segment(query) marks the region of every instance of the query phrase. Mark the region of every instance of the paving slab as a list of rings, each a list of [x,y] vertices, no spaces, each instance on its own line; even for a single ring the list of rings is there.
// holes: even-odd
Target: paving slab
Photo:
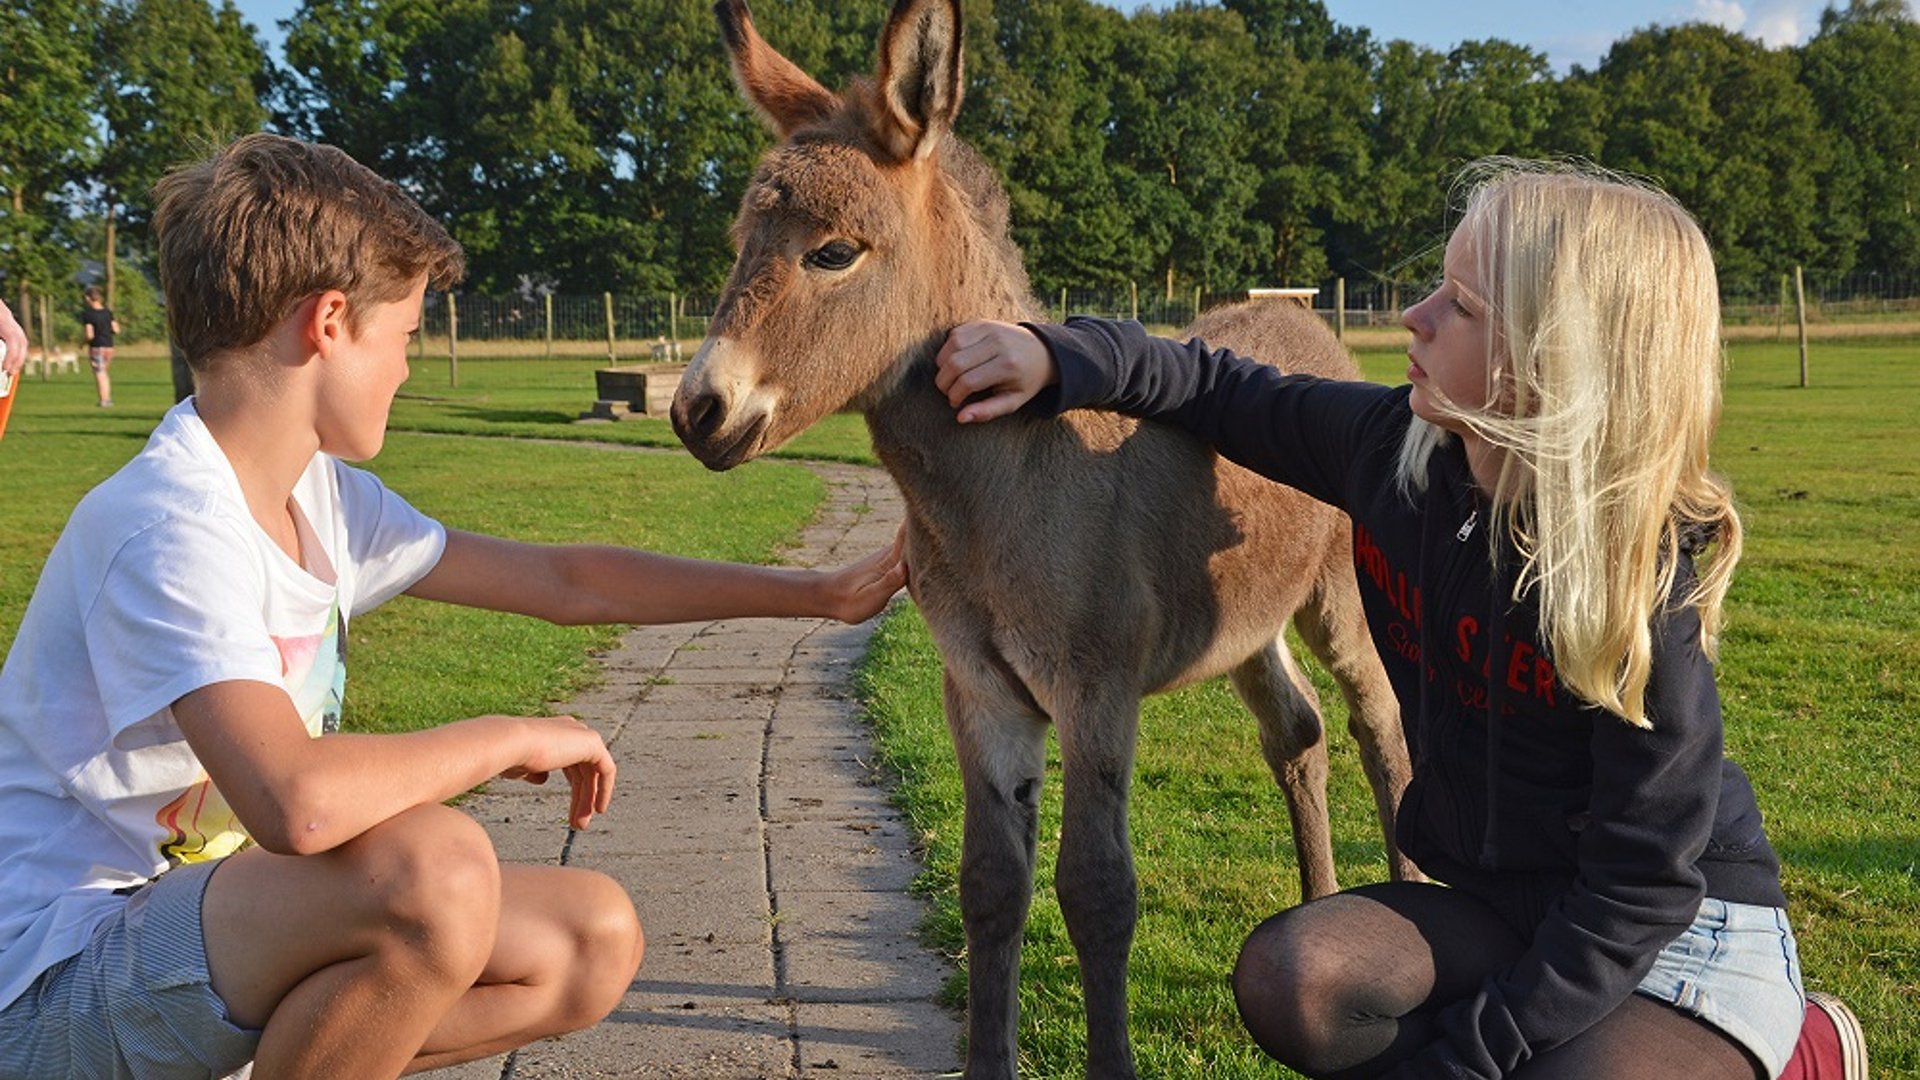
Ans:
[[[603,678],[558,709],[602,731],[621,770],[613,806],[584,832],[565,826],[565,786],[500,785],[461,804],[490,833],[504,858],[587,867],[609,874],[630,892],[647,936],[646,960],[618,1010],[595,1028],[433,1074],[460,1080],[527,1080],[580,1077],[885,1080],[958,1074],[960,1017],[938,1002],[953,966],[918,942],[925,904],[906,890],[921,867],[903,818],[891,803],[850,681],[873,629],[817,620],[725,620],[704,624],[635,628],[598,658]],[[890,542],[903,515],[899,495],[883,472],[858,466],[810,465],[828,484],[827,503],[787,557],[798,565],[840,566]]]

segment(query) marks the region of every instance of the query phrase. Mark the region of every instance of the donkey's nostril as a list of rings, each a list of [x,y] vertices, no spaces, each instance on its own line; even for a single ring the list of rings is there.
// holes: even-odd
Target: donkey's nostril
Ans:
[[[717,394],[703,393],[689,401],[685,410],[675,417],[682,421],[680,434],[684,440],[705,441],[711,439],[720,426],[724,417],[724,410]]]

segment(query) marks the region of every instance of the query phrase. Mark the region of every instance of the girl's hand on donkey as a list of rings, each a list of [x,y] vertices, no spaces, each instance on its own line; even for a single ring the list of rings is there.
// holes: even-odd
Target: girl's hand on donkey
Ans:
[[[1013,412],[1058,379],[1057,369],[1043,342],[1030,331],[1017,325],[990,321],[975,321],[962,324],[951,331],[936,358],[936,385],[958,411],[957,420],[962,424],[993,419]]]

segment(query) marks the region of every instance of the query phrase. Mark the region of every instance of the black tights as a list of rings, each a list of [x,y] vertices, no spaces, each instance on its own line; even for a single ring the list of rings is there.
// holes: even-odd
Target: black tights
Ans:
[[[1435,1017],[1445,1007],[1476,992],[1485,978],[1517,960],[1527,944],[1482,901],[1446,887],[1413,883],[1385,883],[1348,891],[1283,912],[1263,922],[1247,939],[1234,973],[1234,990],[1243,1023],[1263,1050],[1295,1070],[1322,1080],[1353,1080],[1380,1075],[1412,1056],[1437,1036]],[[1752,1057],[1727,1035],[1691,1016],[1651,999],[1634,995],[1585,1033],[1532,1059],[1512,1074],[1517,1080],[1751,1080],[1760,1075]]]

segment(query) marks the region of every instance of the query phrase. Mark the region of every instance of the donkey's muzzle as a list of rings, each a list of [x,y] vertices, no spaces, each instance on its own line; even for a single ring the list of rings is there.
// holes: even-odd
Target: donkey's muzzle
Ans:
[[[770,419],[765,413],[741,414],[750,410],[732,410],[720,394],[703,390],[690,390],[685,385],[675,398],[670,414],[673,429],[686,448],[710,470],[725,471],[749,459],[757,454]]]

